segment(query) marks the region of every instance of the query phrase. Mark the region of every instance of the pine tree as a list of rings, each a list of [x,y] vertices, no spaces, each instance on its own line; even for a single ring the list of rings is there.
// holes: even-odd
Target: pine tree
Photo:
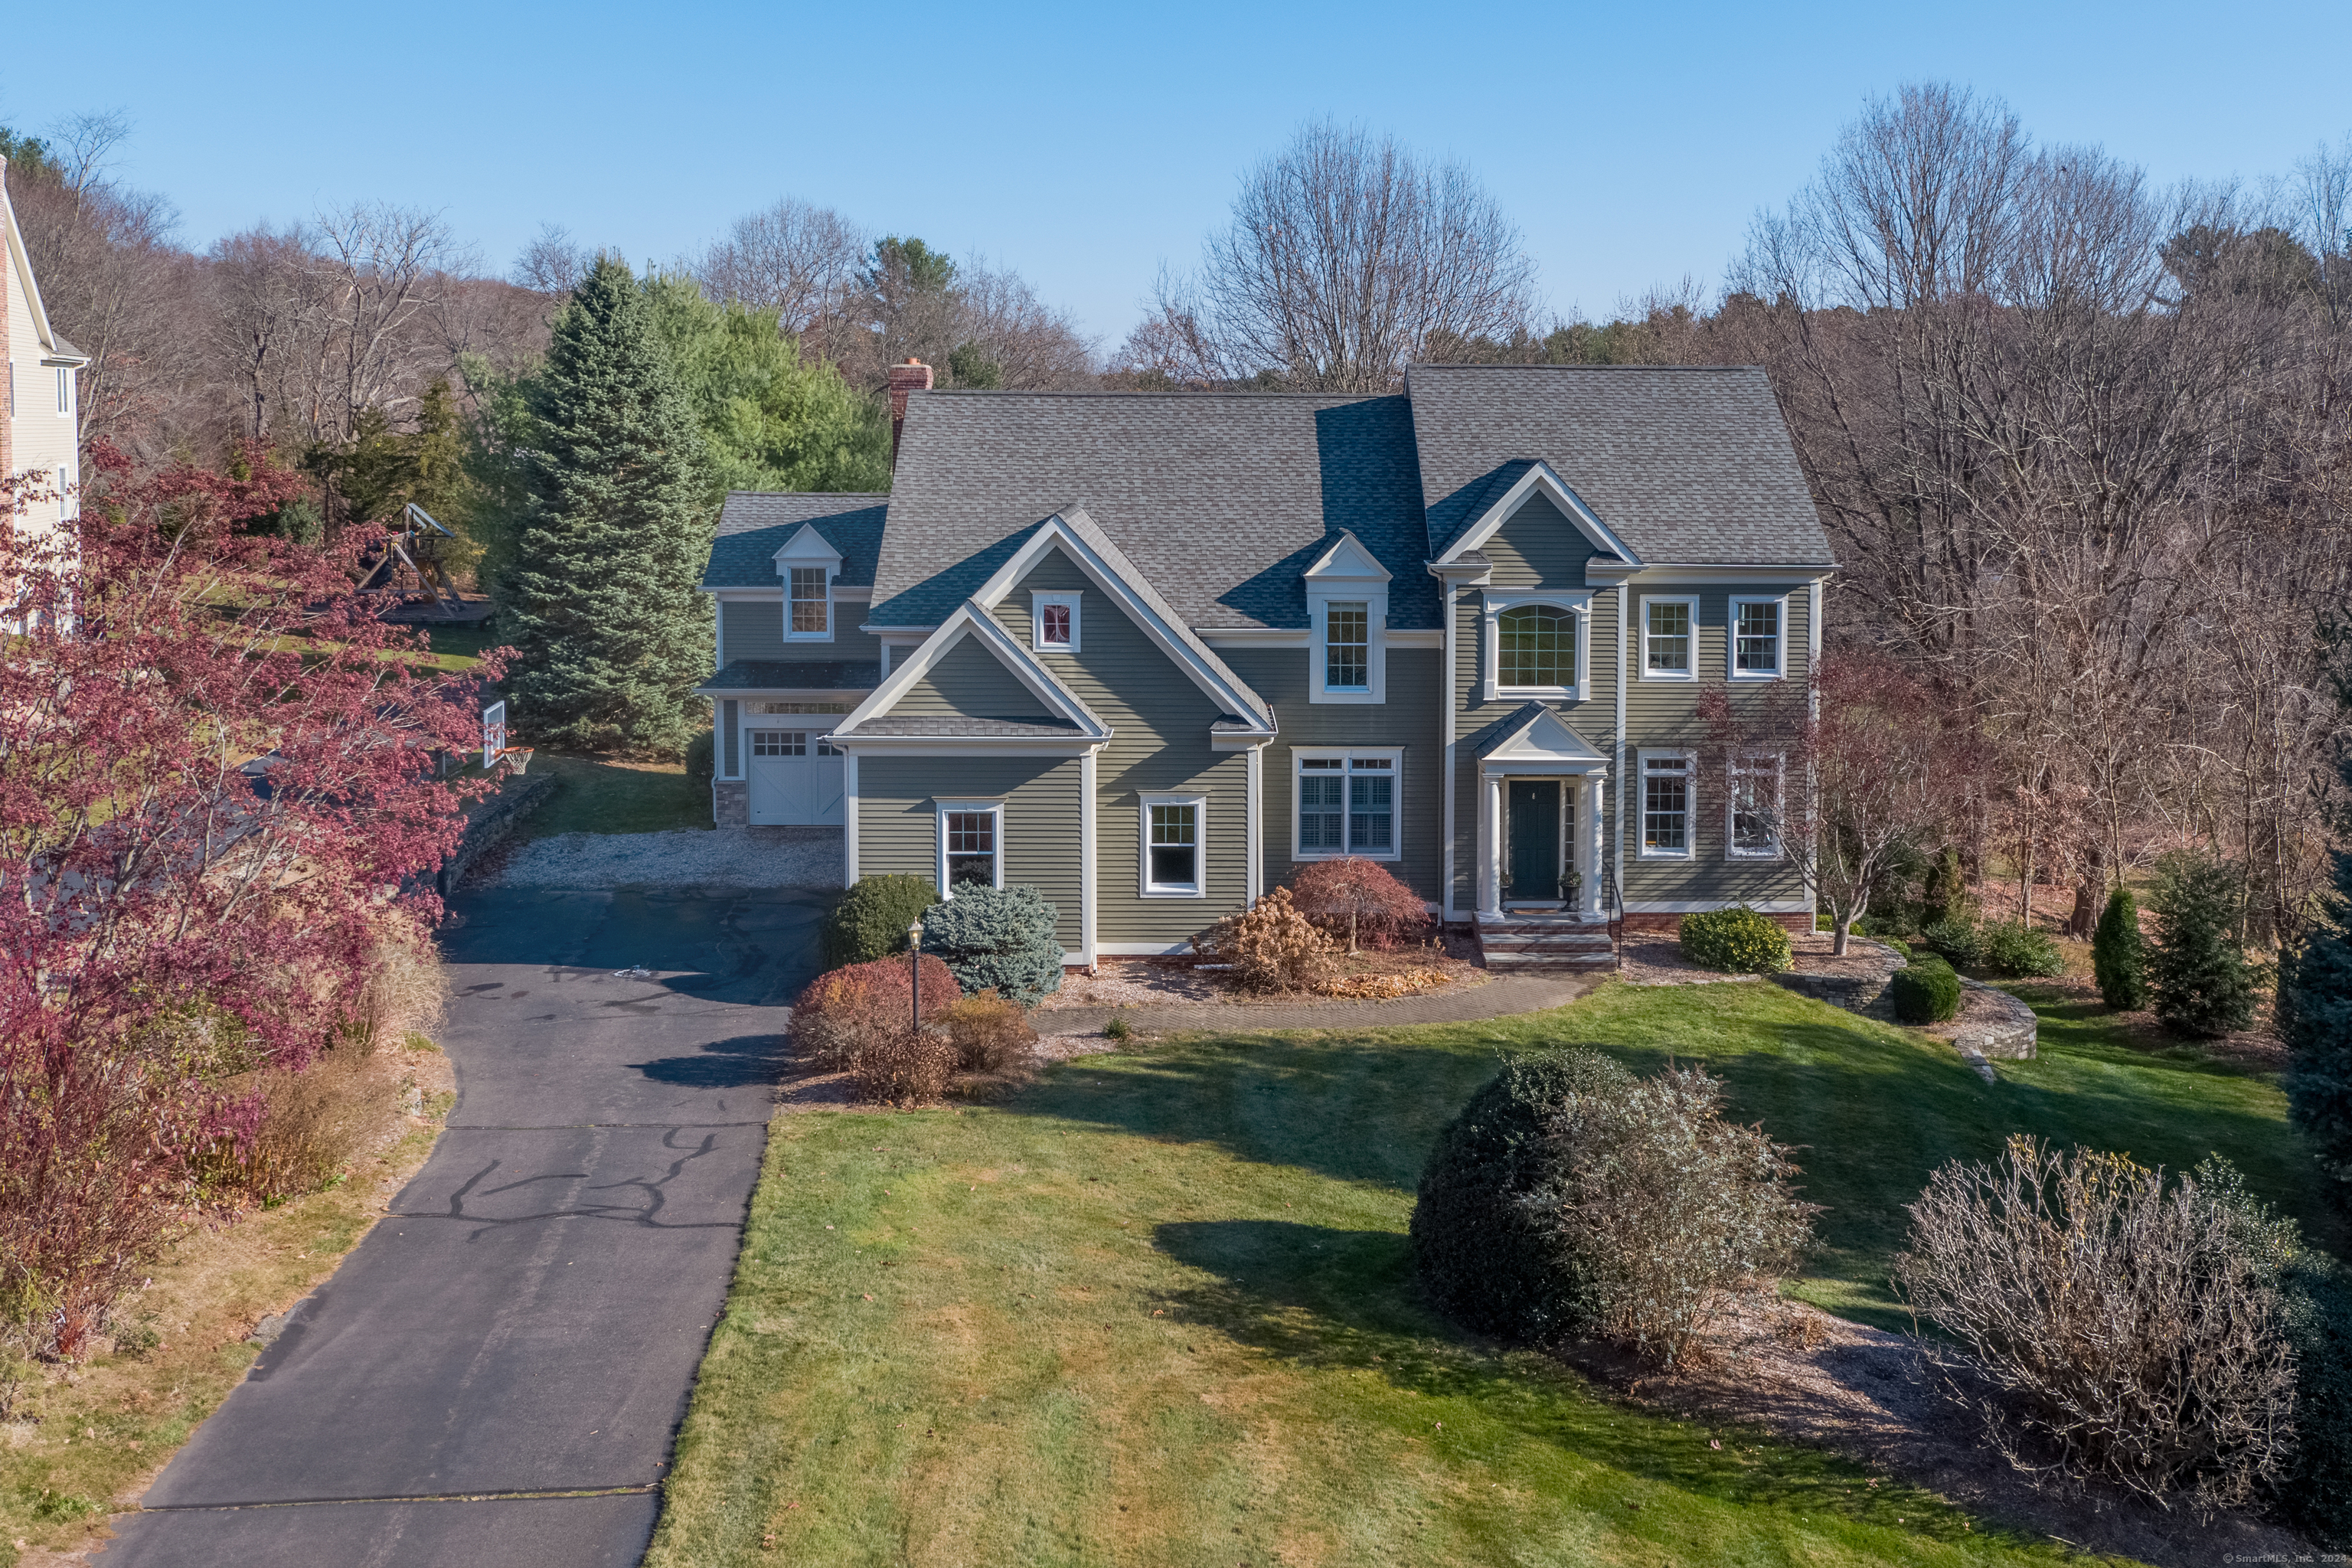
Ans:
[[[2334,888],[2322,898],[2318,918],[2304,942],[2283,956],[2277,994],[2277,1026],[2290,1054],[2286,1089],[2291,1116],[2329,1181],[2332,1200],[2339,1211],[2352,1217],[2352,812],[2337,822],[2339,843],[2332,854]],[[2338,759],[2339,777],[2352,787],[2352,752]]]
[[[2095,932],[2093,946],[2095,978],[2106,1006],[2118,1011],[2136,1011],[2147,1005],[2144,942],[2136,902],[2127,889],[2118,887],[2111,893]]]
[[[2145,956],[2147,987],[2155,1014],[2168,1028],[2189,1036],[2214,1037],[2250,1026],[2255,1010],[2255,977],[2234,931],[2242,894],[2241,876],[2235,868],[2208,856],[2180,852],[2161,860],[2153,900],[2158,930]]]
[[[520,654],[507,685],[517,732],[526,744],[677,754],[698,728],[692,688],[709,674],[712,647],[712,610],[696,588],[713,531],[703,447],[689,404],[677,384],[643,289],[623,262],[603,257],[556,317],[546,368],[528,388],[531,445],[520,453],[521,496],[509,550],[501,550],[498,585],[502,631]]]

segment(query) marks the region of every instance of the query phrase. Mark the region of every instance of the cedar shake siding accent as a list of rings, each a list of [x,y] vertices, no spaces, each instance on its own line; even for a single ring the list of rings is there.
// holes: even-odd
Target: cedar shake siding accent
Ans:
[[[772,601],[722,600],[719,607],[721,627],[721,643],[726,661],[880,661],[881,644],[875,636],[856,630],[867,607],[859,602],[835,601],[830,606],[834,633],[831,640],[786,640],[783,637],[783,606],[781,596]]]
[[[1003,853],[1004,883],[1034,885],[1057,910],[1056,939],[1073,955],[1081,949],[1080,814],[1082,762],[1077,758],[998,757],[959,754],[949,756],[887,755],[861,758],[858,773],[858,864],[861,877],[902,872],[935,880],[938,874],[937,799],[1003,799]]]
[[[1221,708],[1059,549],[1047,552],[994,609],[997,619],[1025,647],[1032,644],[1030,590],[1080,591],[1079,652],[1047,652],[1038,657],[1115,732],[1097,755],[1097,935],[1098,942],[1176,948],[1219,916],[1244,906],[1247,883],[1247,755],[1214,751],[1209,734]],[[1144,897],[1140,891],[1141,797],[1162,794],[1205,795],[1207,822],[1202,850],[1205,898]]]

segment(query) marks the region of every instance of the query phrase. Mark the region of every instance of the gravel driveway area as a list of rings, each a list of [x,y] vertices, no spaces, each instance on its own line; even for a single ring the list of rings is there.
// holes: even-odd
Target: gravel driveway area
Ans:
[[[841,828],[729,828],[633,834],[562,834],[522,844],[508,855],[504,867],[479,885],[520,889],[702,888],[836,889],[841,885],[844,848]]]

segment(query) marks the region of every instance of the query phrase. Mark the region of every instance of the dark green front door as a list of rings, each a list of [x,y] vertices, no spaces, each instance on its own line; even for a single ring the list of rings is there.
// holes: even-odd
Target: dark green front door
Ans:
[[[1508,821],[1507,842],[1508,898],[1515,901],[1553,901],[1559,899],[1560,837],[1560,780],[1513,780],[1507,784]]]

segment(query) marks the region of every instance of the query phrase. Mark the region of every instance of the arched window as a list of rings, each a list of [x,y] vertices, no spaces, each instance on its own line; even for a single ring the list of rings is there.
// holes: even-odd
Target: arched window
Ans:
[[[1577,684],[1575,614],[1555,605],[1538,604],[1519,606],[1503,612],[1497,620],[1497,685],[1506,688],[1572,688]]]

